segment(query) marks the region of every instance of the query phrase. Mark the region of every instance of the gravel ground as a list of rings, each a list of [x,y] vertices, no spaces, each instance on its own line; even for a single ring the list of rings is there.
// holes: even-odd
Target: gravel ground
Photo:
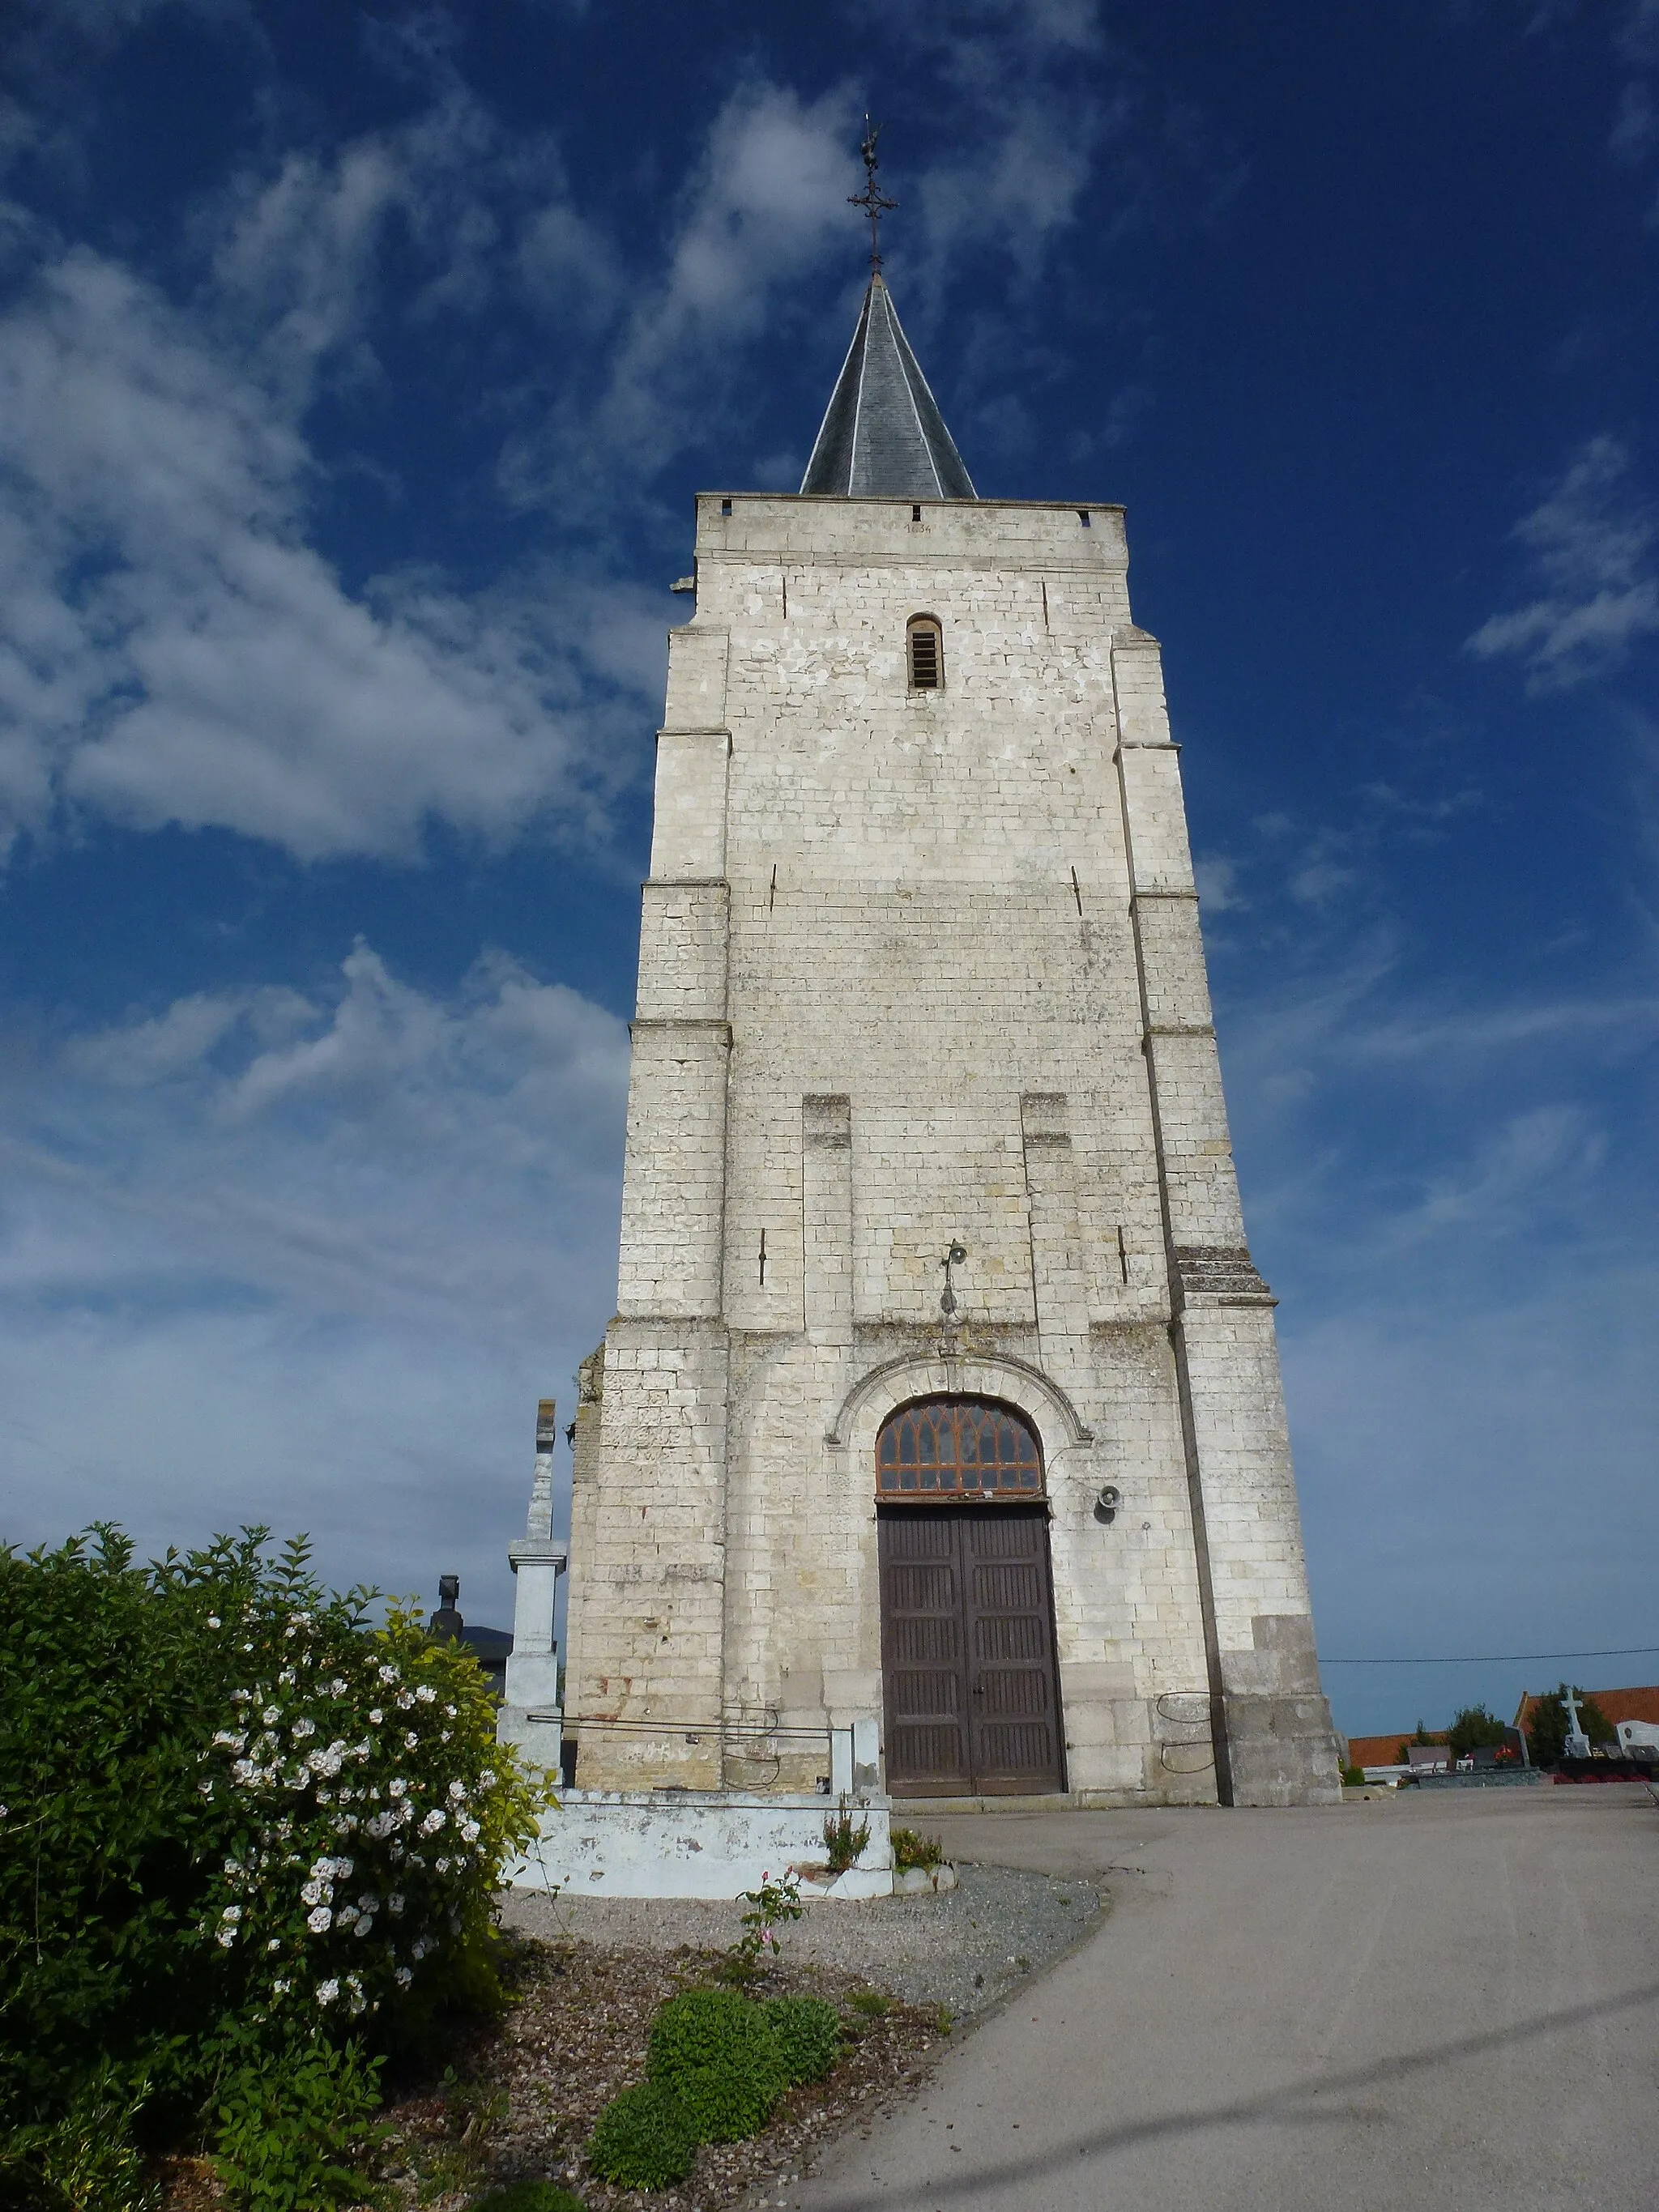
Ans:
[[[895,1897],[856,1903],[824,1900],[808,1905],[802,1920],[779,1931],[787,1964],[823,1966],[851,1974],[911,2004],[943,2004],[963,2020],[992,2007],[1030,1973],[1040,1972],[1073,1947],[1101,1912],[1099,1894],[1089,1886],[1018,1869],[959,1864],[959,1887],[942,1895]],[[516,1889],[504,1900],[503,1923],[538,1938],[654,1951],[724,1949],[740,1935],[741,1902],[546,1897]]]

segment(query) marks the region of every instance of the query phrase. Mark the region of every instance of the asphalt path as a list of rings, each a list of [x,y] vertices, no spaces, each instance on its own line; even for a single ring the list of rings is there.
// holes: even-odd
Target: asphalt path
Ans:
[[[1321,1810],[1010,1814],[930,1820],[952,1856],[1088,1880],[1110,1893],[1112,1913],[1074,1953],[963,2039],[917,2100],[832,2148],[814,2176],[759,2201],[821,2212],[1305,2212],[1654,2211],[1659,2205],[1659,1809],[1638,1784],[1407,1794]]]

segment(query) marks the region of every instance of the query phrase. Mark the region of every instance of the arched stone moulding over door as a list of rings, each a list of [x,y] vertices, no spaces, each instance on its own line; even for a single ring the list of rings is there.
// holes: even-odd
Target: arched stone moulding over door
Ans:
[[[939,1356],[903,1358],[878,1365],[854,1384],[844,1398],[824,1441],[834,1449],[848,1452],[850,1465],[869,1471],[872,1491],[877,1437],[888,1415],[910,1401],[932,1397],[975,1397],[1004,1400],[1026,1416],[1036,1430],[1051,1486],[1073,1451],[1088,1448],[1095,1441],[1066,1393],[1033,1365],[1008,1357],[977,1356],[947,1358]]]

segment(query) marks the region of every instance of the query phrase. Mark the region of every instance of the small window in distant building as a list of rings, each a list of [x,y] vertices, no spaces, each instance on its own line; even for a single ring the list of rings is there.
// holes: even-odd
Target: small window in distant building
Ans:
[[[911,690],[933,690],[942,687],[942,635],[940,623],[931,617],[919,616],[912,618],[908,629],[908,678]]]

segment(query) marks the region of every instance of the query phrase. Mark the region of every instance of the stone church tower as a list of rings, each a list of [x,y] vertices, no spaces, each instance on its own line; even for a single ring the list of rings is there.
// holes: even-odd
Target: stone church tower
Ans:
[[[617,1312],[582,1378],[576,1438],[566,1725],[580,1790],[811,1790],[832,1772],[831,1734],[854,1745],[854,1787],[903,1798],[1067,1791],[1081,1803],[1334,1802],[1340,1792],[1336,1747],[1317,1668],[1269,1291],[1252,1264],[1240,1213],[1159,647],[1131,617],[1121,507],[978,497],[876,272],[799,493],[699,496],[693,619],[672,632],[633,1034]]]

